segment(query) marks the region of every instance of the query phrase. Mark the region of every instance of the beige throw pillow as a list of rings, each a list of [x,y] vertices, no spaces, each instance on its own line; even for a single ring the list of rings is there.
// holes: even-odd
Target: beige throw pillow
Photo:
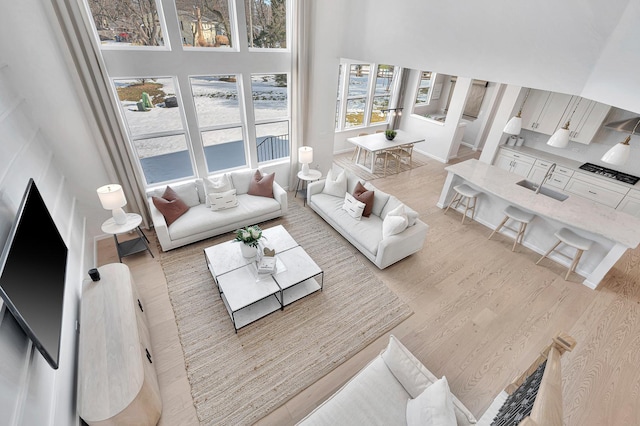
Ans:
[[[361,220],[361,218],[365,209],[365,203],[359,201],[349,193],[345,193],[344,203],[342,208],[352,217],[357,220]]]
[[[238,206],[238,202],[235,189],[224,192],[216,193],[211,193],[207,195],[210,200],[211,206],[211,211],[217,211],[230,209]]]

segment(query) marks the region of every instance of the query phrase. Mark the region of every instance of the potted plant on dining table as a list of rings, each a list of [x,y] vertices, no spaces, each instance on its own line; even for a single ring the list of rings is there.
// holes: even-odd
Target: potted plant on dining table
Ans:
[[[397,134],[398,133],[394,130],[390,129],[389,130],[385,130],[385,136],[387,140],[393,140]]]

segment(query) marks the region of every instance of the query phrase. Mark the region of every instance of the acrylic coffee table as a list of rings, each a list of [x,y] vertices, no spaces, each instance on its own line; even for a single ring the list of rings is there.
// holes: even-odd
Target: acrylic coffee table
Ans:
[[[265,244],[276,251],[276,272],[269,274],[258,274],[255,258],[246,258],[241,255],[239,242],[229,241],[204,249],[206,262],[217,286],[221,297],[230,316],[236,332],[243,327],[302,298],[323,288],[324,272],[290,235],[282,225],[263,230],[263,234],[266,238]],[[320,283],[315,279],[319,277]]]

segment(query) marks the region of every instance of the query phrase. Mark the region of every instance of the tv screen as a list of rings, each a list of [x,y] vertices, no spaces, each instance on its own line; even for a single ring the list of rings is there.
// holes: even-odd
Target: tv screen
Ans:
[[[46,360],[54,369],[58,368],[66,269],[68,249],[61,236],[34,182],[30,179],[0,259],[0,293],[13,316]]]

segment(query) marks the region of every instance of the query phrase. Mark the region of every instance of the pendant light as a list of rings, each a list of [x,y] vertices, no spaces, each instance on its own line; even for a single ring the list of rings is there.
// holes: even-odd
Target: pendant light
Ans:
[[[529,88],[526,94],[522,104],[517,115],[511,118],[506,125],[503,131],[505,133],[513,135],[519,135],[521,131],[522,127],[522,120],[521,116],[522,110],[527,99],[529,95],[531,89]]]
[[[569,128],[571,120],[576,110],[582,99],[583,98],[579,97],[574,109],[565,125],[561,128],[557,129],[548,141],[547,145],[558,148],[565,148],[568,146],[570,133]]]
[[[617,144],[610,149],[605,153],[601,159],[601,161],[614,165],[621,165],[625,164],[629,157],[630,151],[630,136],[627,136],[625,140]],[[632,130],[631,134],[634,134],[636,130],[640,124],[640,118]]]

